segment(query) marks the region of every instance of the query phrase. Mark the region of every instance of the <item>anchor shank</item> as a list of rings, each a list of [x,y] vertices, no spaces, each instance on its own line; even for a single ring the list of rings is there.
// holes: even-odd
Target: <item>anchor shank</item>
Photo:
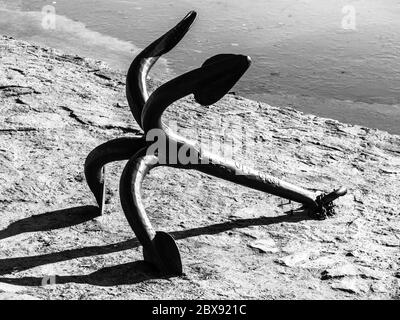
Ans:
[[[259,172],[253,169],[245,167],[234,161],[217,157],[213,155],[207,154],[207,156],[203,155],[198,165],[193,166],[193,169],[195,169],[210,175],[257,190],[265,192],[297,202],[315,207],[316,205],[315,200],[317,196],[315,193],[285,181],[264,173]]]

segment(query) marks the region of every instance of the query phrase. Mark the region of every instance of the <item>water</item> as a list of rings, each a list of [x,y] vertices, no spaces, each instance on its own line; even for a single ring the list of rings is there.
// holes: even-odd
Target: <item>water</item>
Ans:
[[[303,111],[348,122],[383,129],[400,135],[400,32],[400,0],[268,0],[196,0],[156,1],[144,0],[59,0],[55,2],[39,0],[0,1],[0,33],[62,49],[66,51],[104,60],[117,69],[126,70],[136,53],[171,27],[189,11],[195,9],[199,14],[194,26],[180,44],[161,61],[155,71],[155,76],[166,79],[199,66],[206,59],[215,54],[226,52],[247,54],[252,57],[253,65],[233,90],[242,95],[277,105],[290,105]],[[55,31],[42,28],[42,7],[49,4],[55,7],[57,15]],[[351,9],[355,10],[354,28],[350,28],[345,19]]]

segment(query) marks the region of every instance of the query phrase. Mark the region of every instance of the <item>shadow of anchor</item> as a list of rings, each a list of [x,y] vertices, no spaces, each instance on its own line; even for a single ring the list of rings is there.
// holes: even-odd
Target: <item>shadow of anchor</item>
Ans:
[[[82,283],[100,286],[111,286],[137,283],[151,279],[166,278],[172,276],[163,274],[152,264],[145,261],[136,261],[129,263],[106,267],[86,275],[75,275],[55,276],[55,284],[76,283]],[[136,238],[116,243],[97,246],[91,246],[34,256],[0,259],[0,275],[18,272],[41,266],[79,258],[108,254],[128,250],[139,247],[140,243]],[[98,208],[91,206],[82,206],[40,214],[14,222],[7,228],[0,232],[1,239],[3,239],[27,232],[37,232],[70,227],[90,220],[98,216]],[[293,215],[284,215],[276,217],[265,217],[242,219],[237,219],[207,226],[172,232],[171,235],[177,240],[206,235],[218,234],[233,229],[246,228],[252,226],[265,226],[283,222],[296,223],[305,220],[312,219],[305,213]],[[42,286],[43,277],[30,277],[14,278],[0,277],[0,282],[24,286]]]

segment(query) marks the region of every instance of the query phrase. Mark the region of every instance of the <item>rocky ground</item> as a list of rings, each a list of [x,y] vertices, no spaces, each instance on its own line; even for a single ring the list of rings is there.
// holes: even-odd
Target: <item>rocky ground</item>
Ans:
[[[348,194],[337,201],[337,215],[324,221],[311,220],[305,213],[289,213],[298,207],[279,198],[192,171],[164,168],[154,169],[145,181],[143,194],[147,210],[156,229],[170,232],[177,240],[184,266],[184,276],[168,278],[158,274],[142,261],[142,250],[124,216],[119,202],[118,183],[124,162],[108,165],[108,197],[105,216],[96,217],[95,201],[86,184],[83,172],[84,157],[99,144],[116,137],[137,135],[141,132],[130,113],[125,97],[125,75],[107,68],[103,63],[65,54],[5,37],[0,38],[0,299],[337,299],[400,299],[400,213],[400,136],[304,114],[290,108],[278,108],[230,94],[209,108],[199,107],[190,96],[166,112],[165,120],[175,121],[181,133],[192,138],[200,135],[238,142],[247,136],[241,152],[235,153],[235,159],[257,169],[314,190],[329,191],[344,184],[349,190]]]

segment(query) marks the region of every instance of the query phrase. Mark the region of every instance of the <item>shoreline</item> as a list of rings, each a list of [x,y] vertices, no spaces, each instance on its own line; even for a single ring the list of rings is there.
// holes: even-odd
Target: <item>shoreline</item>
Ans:
[[[306,114],[313,114],[322,117],[333,119],[343,123],[358,125],[387,132],[390,134],[400,135],[400,127],[398,124],[400,120],[400,105],[396,104],[392,105],[388,104],[361,102],[363,101],[341,100],[327,97],[307,96],[300,96],[282,93],[279,94],[270,93],[266,94],[250,94],[248,98],[260,101],[276,106],[283,107],[287,106],[292,107]]]
[[[290,107],[304,113],[338,121],[344,123],[375,129],[387,132],[390,134],[400,135],[400,128],[397,120],[400,115],[400,106],[396,104],[394,105],[347,100],[341,100],[329,97],[315,96],[307,96],[284,93],[274,93],[270,92],[262,94],[258,94],[241,92],[240,89],[233,88],[232,90],[247,99],[281,107]],[[157,83],[161,83],[168,80],[176,75],[173,69],[169,68],[165,58],[159,67],[156,64],[155,71],[151,72],[150,76],[153,81]],[[114,70],[119,73],[125,74],[130,64],[127,64],[125,72],[121,66],[110,66],[108,62],[95,58],[84,57],[86,59],[104,63],[107,68]],[[76,55],[71,48],[68,50],[58,49],[54,50],[74,56]],[[21,40],[42,47],[53,49],[52,47],[46,46],[36,42]],[[135,47],[136,52],[142,50]],[[167,68],[163,74],[162,70],[163,68]],[[133,59],[135,54],[131,53]]]
[[[249,93],[243,88],[236,88],[239,94],[250,99],[284,107],[291,106],[300,111],[324,117],[335,119],[339,121],[384,130],[392,134],[400,135],[400,129],[395,120],[400,118],[400,105],[392,104],[362,102],[332,98],[316,95],[303,96],[299,94],[288,94],[284,92],[269,91],[266,84],[266,92],[262,94]],[[124,71],[122,65],[126,64],[126,70],[130,60],[139,49],[131,42],[92,30],[87,28],[84,23],[63,15],[57,16],[58,22],[58,28],[57,35],[42,29],[40,23],[41,15],[39,11],[35,12],[23,11],[19,12],[15,11],[11,14],[15,15],[10,25],[15,25],[17,21],[26,20],[26,29],[33,28],[34,32],[29,33],[31,38],[40,39],[47,45],[55,44],[65,48],[60,50],[74,54],[82,41],[89,44],[88,48],[83,48],[78,51],[80,56],[87,56],[93,54],[93,58],[112,63],[113,67],[120,65],[122,74]],[[170,71],[168,60],[162,60],[156,66],[156,78],[168,79],[178,72],[173,67]],[[276,81],[279,81],[280,74],[287,74],[288,70],[284,71],[277,65],[276,70],[271,73]],[[248,70],[252,73],[252,77],[260,76],[260,70]],[[271,78],[272,87],[275,83]],[[18,27],[23,30],[22,26]],[[49,40],[46,40],[47,35]]]
[[[299,207],[294,203],[283,206],[282,199],[194,171],[162,167],[152,171],[143,184],[143,197],[155,229],[170,232],[176,240],[182,254],[185,276],[164,279],[143,262],[142,250],[122,212],[118,190],[119,180],[125,161],[107,164],[106,212],[103,216],[96,216],[95,200],[85,181],[84,162],[89,152],[101,143],[118,137],[135,136],[141,133],[130,112],[125,95],[125,76],[100,62],[6,37],[0,39],[0,299],[206,299],[400,299],[399,263],[400,259],[399,229],[400,181],[400,136],[381,131],[306,114],[289,107],[281,108],[229,94],[213,106],[200,108],[190,95],[166,111],[165,118],[177,122],[183,135],[194,138],[200,131],[222,142],[228,136],[239,141],[246,132],[247,155],[235,154],[235,160],[261,171],[312,190],[328,191],[344,185],[350,191],[336,202],[336,216],[322,221],[316,221],[301,213],[287,214]],[[42,281],[55,274],[55,284],[43,286]],[[233,124],[227,132],[221,131],[221,123]],[[158,85],[150,81],[151,91]]]

